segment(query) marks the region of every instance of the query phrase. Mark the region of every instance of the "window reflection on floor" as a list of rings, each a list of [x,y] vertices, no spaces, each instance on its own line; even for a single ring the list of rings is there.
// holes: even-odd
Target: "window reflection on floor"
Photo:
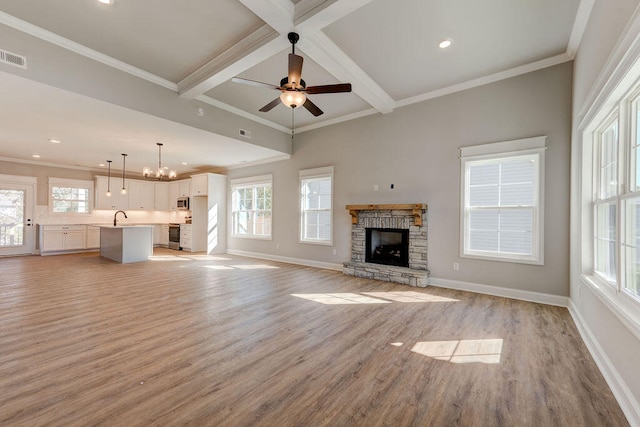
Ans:
[[[503,339],[477,339],[475,340],[430,341],[416,343],[411,350],[412,352],[438,360],[448,361],[452,363],[475,363],[496,364],[500,363],[503,343]]]

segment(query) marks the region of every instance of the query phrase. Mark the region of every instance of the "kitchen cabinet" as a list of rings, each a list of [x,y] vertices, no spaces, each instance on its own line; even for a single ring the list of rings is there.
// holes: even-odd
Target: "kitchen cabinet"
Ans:
[[[164,247],[168,247],[169,243],[169,225],[167,224],[163,224],[159,226],[160,228],[159,244]]]
[[[196,252],[205,251],[210,254],[226,252],[226,217],[227,177],[220,174],[206,173],[192,176],[192,189],[195,191],[206,191],[206,195],[196,194],[191,199],[192,222],[193,228],[191,243],[191,250]],[[202,189],[202,180],[206,178],[206,190]]]
[[[98,249],[100,246],[100,227],[96,226],[86,226],[86,249]]]
[[[191,182],[191,195],[195,197],[196,196],[206,196],[208,193],[208,174],[204,174],[194,175],[193,174]]]
[[[191,251],[192,245],[192,224],[180,224],[180,247],[182,250]]]
[[[154,186],[155,198],[154,203],[155,210],[162,211],[169,210],[169,205],[168,190],[169,184],[162,182],[157,182]]]
[[[128,196],[121,194],[122,181],[117,179],[111,178],[111,183],[110,187],[111,191],[111,195],[109,198],[106,194],[109,187],[108,177],[104,176],[95,176],[94,208],[99,209],[110,209],[123,210],[128,209]],[[125,188],[128,184],[128,181],[125,181]]]
[[[41,227],[40,232],[40,251],[43,252],[81,250],[86,248],[86,226],[82,225],[62,226],[50,226],[46,225]]]
[[[179,196],[179,189],[180,185],[179,182],[175,181],[174,182],[170,182],[168,185],[168,195],[169,201],[168,199],[169,210],[176,210],[177,208],[177,200]]]
[[[129,197],[128,205],[128,209],[135,210],[155,210],[155,183],[146,181],[134,180],[130,180],[129,182],[128,199]]]
[[[190,197],[191,195],[191,179],[185,179],[187,180],[182,180],[178,181],[179,187],[179,192],[178,197]]]

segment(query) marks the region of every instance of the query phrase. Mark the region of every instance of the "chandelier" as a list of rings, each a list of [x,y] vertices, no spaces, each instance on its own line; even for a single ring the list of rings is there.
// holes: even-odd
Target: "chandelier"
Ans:
[[[158,167],[154,172],[148,167],[143,167],[143,176],[146,178],[153,178],[155,174],[155,179],[161,180],[165,178],[171,180],[176,178],[177,174],[175,170],[170,170],[166,176],[164,170],[169,168],[163,168],[162,165],[161,154],[163,143],[155,143],[158,147]]]

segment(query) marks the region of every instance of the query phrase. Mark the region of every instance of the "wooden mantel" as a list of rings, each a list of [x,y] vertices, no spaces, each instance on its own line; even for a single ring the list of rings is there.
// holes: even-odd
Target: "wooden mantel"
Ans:
[[[420,226],[422,225],[422,211],[427,209],[427,204],[370,204],[366,205],[346,205],[346,209],[348,209],[350,214],[352,217],[352,224],[357,224],[359,211],[366,210],[411,210],[415,220],[415,225]]]

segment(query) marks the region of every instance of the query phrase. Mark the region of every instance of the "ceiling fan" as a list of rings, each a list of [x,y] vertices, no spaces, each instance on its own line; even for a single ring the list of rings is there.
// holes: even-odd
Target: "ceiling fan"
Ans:
[[[301,78],[303,62],[303,57],[295,54],[295,45],[299,39],[299,34],[290,31],[288,38],[292,45],[292,52],[288,56],[288,76],[284,77],[280,82],[280,86],[270,84],[236,77],[232,78],[233,82],[274,89],[281,91],[280,97],[267,104],[258,111],[263,112],[268,112],[281,102],[285,105],[292,108],[302,106],[317,117],[324,113],[305,95],[333,93],[351,92],[351,83],[345,83],[329,85],[313,86],[307,87],[305,81]]]

